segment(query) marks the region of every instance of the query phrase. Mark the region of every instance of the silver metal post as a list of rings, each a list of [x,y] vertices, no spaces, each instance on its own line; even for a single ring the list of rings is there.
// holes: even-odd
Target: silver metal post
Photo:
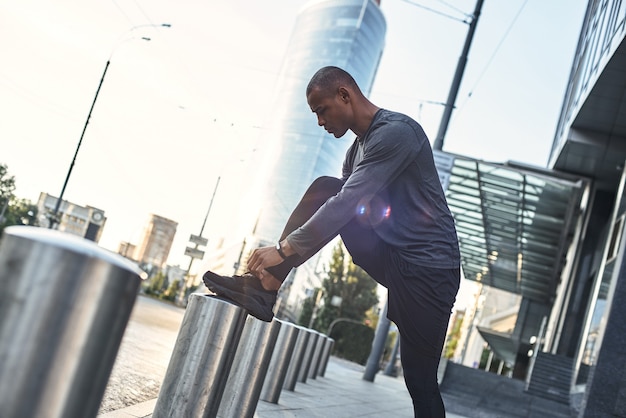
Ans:
[[[275,319],[273,320],[281,323],[281,327],[263,386],[260,397],[261,400],[272,403],[277,403],[286,378],[289,365],[293,358],[295,348],[300,329],[295,324]]]
[[[56,418],[83,418],[96,416],[127,324],[144,274],[137,266],[124,258],[103,249],[90,241],[60,231],[24,226],[13,226],[5,229],[0,245],[0,355],[0,417]]]
[[[216,297],[204,294],[191,294],[163,383],[161,387],[152,418],[215,417],[217,413],[240,339],[246,322],[247,313],[243,308]]]
[[[363,379],[367,381],[373,382],[380,367],[380,362],[382,358],[386,341],[389,332],[391,321],[387,318],[388,302],[387,300],[380,315],[374,338],[372,342],[372,347],[368,358],[363,376]]]
[[[320,367],[318,373],[319,376],[324,377],[327,366],[334,346],[335,340],[329,337],[328,337],[324,346],[324,349],[322,354],[322,358],[320,362]]]
[[[261,391],[281,326],[281,322],[276,321],[268,322],[261,321],[249,315],[243,333],[233,364],[220,405],[217,416],[225,418],[253,418]]]
[[[290,391],[294,391],[304,359],[311,334],[308,329],[300,326],[298,326],[299,332],[294,349],[292,360],[289,365],[285,382],[283,388]]]
[[[310,334],[310,336],[305,352],[302,365],[299,372],[298,377],[298,382],[306,383],[311,365],[312,360],[317,342],[320,335],[317,331],[310,329],[306,329]]]
[[[309,368],[309,372],[308,377],[312,379],[316,379],[318,373],[319,365],[323,348],[326,342],[327,336],[321,333],[320,332],[314,349],[312,357],[311,364]]]
[[[397,369],[396,365],[400,346],[400,335],[398,331],[396,338],[389,361],[384,371],[385,375],[394,377],[397,376]]]

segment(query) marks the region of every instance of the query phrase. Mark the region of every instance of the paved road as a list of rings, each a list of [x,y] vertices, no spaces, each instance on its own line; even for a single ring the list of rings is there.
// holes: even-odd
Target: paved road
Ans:
[[[125,332],[100,409],[100,413],[116,410],[143,402],[157,397],[159,389],[165,375],[185,310],[145,296],[138,296],[128,325]]]

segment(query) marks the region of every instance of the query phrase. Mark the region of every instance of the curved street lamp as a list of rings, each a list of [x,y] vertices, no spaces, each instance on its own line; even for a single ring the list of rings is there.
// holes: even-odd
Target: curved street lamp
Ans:
[[[59,196],[55,205],[55,207],[52,213],[48,215],[49,221],[49,229],[54,229],[56,225],[60,223],[59,215],[58,214],[68,182],[70,177],[89,122],[97,99],[110,63],[111,57],[116,47],[114,47],[107,61],[92,103],[73,157],[71,162]],[[161,24],[154,24],[141,25],[133,27],[125,33],[125,35],[137,29],[145,27],[171,27],[171,24],[165,23]],[[144,37],[139,38],[145,41],[150,41],[152,38]],[[132,37],[126,40],[134,39]]]

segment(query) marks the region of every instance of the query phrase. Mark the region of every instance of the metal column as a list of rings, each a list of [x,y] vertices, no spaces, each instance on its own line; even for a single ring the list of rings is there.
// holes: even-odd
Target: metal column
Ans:
[[[217,413],[246,320],[247,313],[243,308],[214,296],[202,294],[191,294],[165,377],[155,407],[152,418],[216,417]]]
[[[22,226],[5,228],[0,248],[0,417],[56,418],[83,418],[96,416],[127,324],[144,274],[137,266],[124,258],[103,249],[93,242],[62,232],[41,228]]]
[[[246,322],[233,364],[220,405],[217,416],[225,418],[252,418],[254,414],[281,326],[281,322],[276,321],[268,322],[261,321],[249,315]]]
[[[276,321],[281,322],[281,326],[279,334],[270,363],[261,393],[260,399],[272,403],[277,403],[286,378],[289,365],[292,361],[298,336],[301,328],[291,323],[274,319]]]

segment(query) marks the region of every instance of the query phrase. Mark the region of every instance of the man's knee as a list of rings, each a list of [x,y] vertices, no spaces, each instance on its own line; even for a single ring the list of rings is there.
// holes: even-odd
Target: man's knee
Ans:
[[[343,185],[343,181],[341,179],[329,176],[321,176],[313,181],[309,188],[309,192],[317,192],[326,191],[332,193],[333,195],[340,191]]]

